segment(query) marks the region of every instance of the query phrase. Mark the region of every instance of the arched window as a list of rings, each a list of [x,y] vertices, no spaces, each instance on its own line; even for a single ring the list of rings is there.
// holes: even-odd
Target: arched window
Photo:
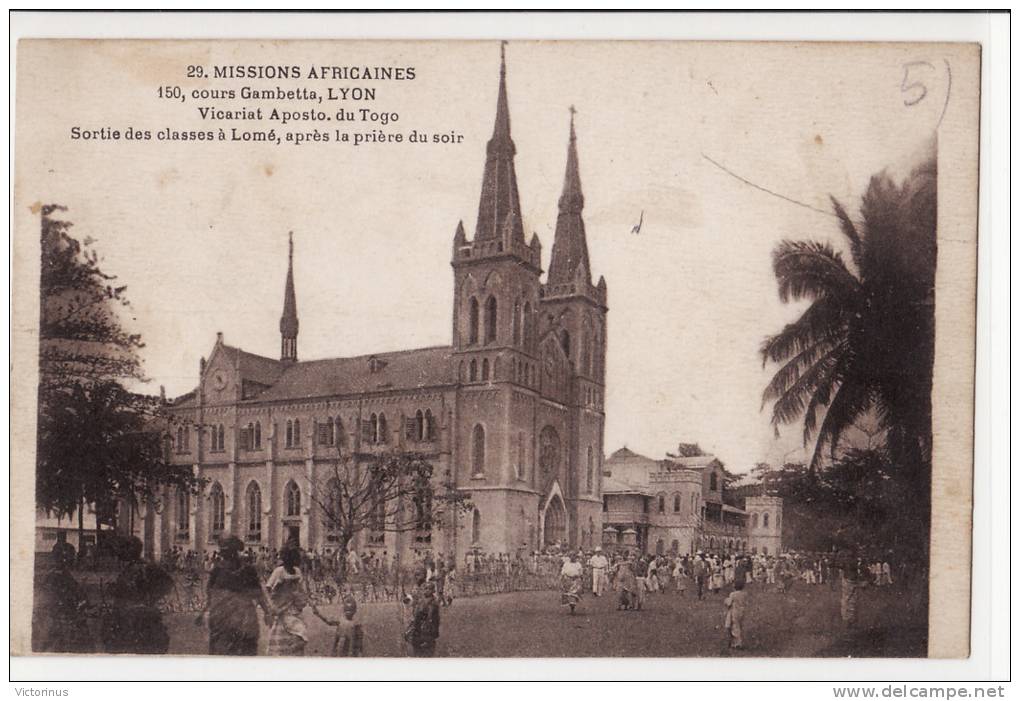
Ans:
[[[484,476],[485,470],[485,453],[486,449],[485,442],[485,430],[480,424],[476,424],[473,430],[472,437],[472,476]]]
[[[294,446],[299,447],[301,443],[301,431],[300,422],[297,418],[294,421],[294,437]]]
[[[769,553],[768,547],[764,545],[762,547],[762,553],[767,556]]]
[[[369,437],[371,443],[378,443],[379,439],[379,423],[378,414],[372,413],[369,420],[370,432]]]
[[[591,352],[590,337],[591,333],[586,322],[580,342],[580,348],[581,354],[579,371],[591,375]]]
[[[261,541],[262,506],[261,497],[261,490],[256,482],[252,481],[248,486],[246,495],[248,527],[247,530],[247,540],[254,541]]]
[[[187,539],[190,535],[190,495],[186,489],[179,488],[177,491],[176,507],[176,515],[177,535],[179,539]]]
[[[217,450],[221,451],[225,450],[225,434],[224,425],[220,424],[217,428]]]
[[[221,486],[218,482],[214,482],[210,491],[210,529],[211,535],[216,536],[220,534],[225,528],[225,499],[223,490]]]
[[[759,521],[759,517],[758,513],[752,513],[751,520],[752,529],[753,528],[757,528],[758,526]]]
[[[471,297],[469,304],[469,344],[477,344],[479,336],[479,305],[476,298]]]
[[[690,513],[693,515],[697,513],[698,509],[697,508],[697,494],[691,494],[691,509]]]
[[[470,363],[469,381],[473,382],[477,381],[477,360],[472,359]]]
[[[766,512],[762,514],[762,525],[765,529],[769,527],[769,513]]]
[[[521,312],[521,304],[519,300],[517,300],[514,305],[512,321],[512,341],[515,346],[519,346],[521,337],[520,330],[520,326],[521,322],[520,318]]]
[[[434,418],[430,409],[426,409],[424,418],[425,440],[430,441],[434,441],[436,438],[436,431]]]
[[[472,545],[476,545],[480,542],[481,528],[481,516],[478,509],[474,509],[472,516],[471,537],[472,535]]]
[[[261,423],[258,421],[256,421],[254,431],[254,444],[256,449],[261,449],[262,445],[262,434]],[[222,444],[222,437],[221,442]]]
[[[289,481],[286,486],[284,491],[285,499],[285,514],[289,517],[301,516],[301,496],[300,489],[294,481]]]
[[[673,508],[674,513],[679,513],[681,510],[681,497],[679,493],[675,494],[674,493]]]
[[[389,438],[387,421],[384,413],[380,413],[378,420],[378,443],[387,443]]]
[[[665,494],[659,494],[657,498],[658,508],[658,513],[662,514],[665,513]]]
[[[176,444],[175,442],[177,452],[184,452],[184,434],[183,427],[178,427],[176,434]]]
[[[533,340],[532,315],[530,302],[525,302],[523,313],[523,344],[526,350],[532,347]]]
[[[425,419],[424,414],[421,410],[417,410],[415,415],[414,424],[414,434],[415,438],[418,442],[425,440],[426,433],[425,432]]]
[[[553,426],[546,425],[542,430],[539,436],[539,462],[542,480],[546,483],[558,474],[560,463],[561,445],[558,433]]]
[[[332,417],[327,417],[326,424],[327,422],[327,435],[328,445],[332,446],[335,445],[336,437],[335,426],[334,421]]]
[[[561,334],[561,343],[565,354],[569,359],[571,348],[571,340],[569,332],[565,328]]]
[[[679,541],[677,540],[673,540],[671,546],[671,550],[674,554],[679,552]]]
[[[346,436],[342,420],[338,415],[335,420],[335,435],[336,445],[342,447],[346,446]]]
[[[718,483],[717,474],[713,471],[710,475],[710,491],[716,491],[718,488]]]
[[[525,476],[524,464],[525,460],[524,435],[522,431],[517,434],[517,449],[516,472],[516,477],[523,480]]]
[[[343,503],[342,500],[342,492],[339,480],[333,476],[326,484],[325,489],[325,503],[322,512],[323,521],[326,527],[328,541],[335,542],[339,540],[338,536],[340,517]]]
[[[593,449],[590,445],[587,450],[587,460],[586,483],[586,490],[589,494],[593,492],[594,482],[594,454]]]
[[[482,372],[481,377],[482,381],[488,381],[490,373],[489,372],[489,362],[487,358],[482,360]]]
[[[495,297],[490,295],[486,301],[485,328],[485,343],[491,343],[496,340],[497,330],[497,302]]]
[[[294,440],[293,421],[288,419],[286,423],[286,429],[285,444],[288,449],[294,445]]]

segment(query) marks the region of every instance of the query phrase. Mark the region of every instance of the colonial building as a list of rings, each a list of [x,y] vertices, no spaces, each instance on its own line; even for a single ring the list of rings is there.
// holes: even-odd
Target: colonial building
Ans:
[[[781,552],[782,499],[774,496],[747,496],[742,507],[724,495],[724,471],[721,462],[712,455],[674,456],[656,460],[640,455],[624,447],[606,459],[603,481],[603,544],[610,549],[628,548],[661,554],[668,552],[688,554],[700,549],[725,552],[731,551],[773,554]]]
[[[470,240],[462,222],[456,226],[452,244],[453,297],[451,345],[318,361],[299,359],[299,325],[291,240],[280,324],[280,358],[264,357],[228,344],[219,333],[208,359],[201,361],[197,388],[172,402],[173,410],[193,423],[173,435],[173,457],[210,481],[198,498],[182,492],[164,498],[160,511],[147,514],[147,547],[154,555],[174,545],[199,550],[212,546],[222,534],[234,534],[253,545],[277,547],[291,539],[308,548],[329,547],[333,539],[310,494],[342,453],[359,462],[393,449],[426,453],[437,475],[449,473],[458,489],[469,494],[474,511],[433,532],[364,532],[355,546],[393,552],[422,547],[461,556],[469,548],[505,553],[557,543],[589,547],[598,542],[601,527],[607,292],[604,278],[593,285],[582,213],[584,201],[572,111],[565,172],[547,278],[542,279],[542,248],[536,234],[526,241],[516,180],[505,59],[500,66],[494,129],[487,145],[476,224]]]

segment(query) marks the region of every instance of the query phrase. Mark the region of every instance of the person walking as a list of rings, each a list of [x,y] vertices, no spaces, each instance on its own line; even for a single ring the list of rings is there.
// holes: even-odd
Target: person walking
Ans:
[[[281,554],[282,565],[275,568],[265,586],[272,597],[273,618],[269,634],[267,654],[273,656],[303,656],[308,640],[307,629],[301,615],[308,602],[302,574],[300,567],[301,557],[300,549],[294,547],[286,547]]]
[[[742,581],[734,580],[734,591],[729,594],[724,602],[726,613],[724,621],[724,626],[728,633],[728,643],[730,648],[739,649],[744,648],[743,631],[743,626],[747,600],[747,595]]]
[[[561,586],[561,605],[568,606],[571,615],[575,613],[575,609],[581,598],[583,568],[576,553],[574,552],[562,566],[560,574]]]
[[[636,600],[635,605],[636,610],[642,610],[645,602],[645,595],[648,588],[648,571],[649,565],[645,556],[641,556],[636,558],[633,564],[633,569],[636,582],[635,589]]]
[[[219,555],[210,573],[207,589],[207,602],[210,655],[255,656],[258,650],[259,626],[255,607],[257,603],[268,614],[271,609],[262,589],[255,566],[243,561],[240,556],[243,545],[237,537],[229,537],[220,544]],[[196,623],[201,623],[201,613]]]
[[[606,574],[609,563],[602,550],[602,546],[597,546],[592,557],[588,560],[592,571],[592,588],[594,596],[600,597],[606,588]]]
[[[698,551],[692,567],[692,572],[695,582],[698,600],[702,600],[704,596],[708,567],[703,552]]]
[[[411,647],[412,655],[416,657],[433,657],[440,629],[440,610],[435,595],[435,588],[432,582],[427,581],[427,573],[423,565],[419,565],[415,571],[415,579],[417,587],[411,598],[412,612],[412,618],[409,626],[405,634],[405,638]]]

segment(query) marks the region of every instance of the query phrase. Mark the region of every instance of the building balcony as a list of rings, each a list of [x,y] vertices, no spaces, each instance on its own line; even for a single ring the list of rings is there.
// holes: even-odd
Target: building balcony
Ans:
[[[626,525],[633,524],[642,524],[646,525],[650,523],[650,514],[639,511],[623,510],[609,510],[603,512],[603,524],[610,524]]]

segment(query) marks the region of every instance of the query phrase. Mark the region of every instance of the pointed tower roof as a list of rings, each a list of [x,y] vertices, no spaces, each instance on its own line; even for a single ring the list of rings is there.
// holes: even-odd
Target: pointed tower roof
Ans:
[[[565,176],[559,207],[548,277],[548,284],[559,284],[572,282],[580,279],[587,284],[592,284],[584,224],[582,214],[584,199],[580,181],[574,122],[575,109],[571,107],[570,131]]]
[[[502,238],[505,232],[510,238],[508,243],[524,245],[524,236],[514,162],[515,146],[511,137],[506,81],[505,42],[501,46],[501,62],[496,114],[492,136],[488,142],[478,214],[478,218],[474,236],[476,242]]]
[[[296,298],[293,275],[293,235],[290,231],[288,245],[288,268],[285,286],[285,293],[283,311],[280,321],[280,331],[282,336],[286,338],[297,338],[299,326],[296,308]]]

